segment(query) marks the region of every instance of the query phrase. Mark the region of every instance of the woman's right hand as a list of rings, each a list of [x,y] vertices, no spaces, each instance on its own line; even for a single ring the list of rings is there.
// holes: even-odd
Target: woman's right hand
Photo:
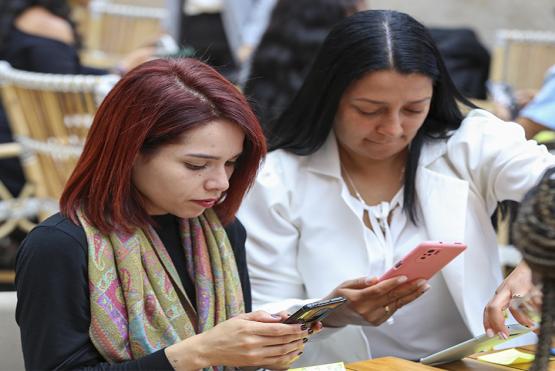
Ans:
[[[333,312],[323,320],[324,326],[337,327],[348,325],[361,325],[363,321],[374,326],[378,326],[387,320],[397,310],[413,301],[419,297],[430,288],[426,280],[422,279],[406,283],[407,276],[401,276],[392,278],[379,282],[377,278],[370,278],[364,277],[344,282],[334,290],[327,298],[342,296],[348,299],[348,304],[341,307],[337,310]]]
[[[166,355],[175,370],[187,370],[219,365],[239,367],[254,366],[278,370],[287,369],[292,362],[302,353],[308,335],[308,329],[298,324],[281,324],[282,317],[261,311],[257,311],[252,313],[242,314],[223,322],[203,333],[166,348]]]

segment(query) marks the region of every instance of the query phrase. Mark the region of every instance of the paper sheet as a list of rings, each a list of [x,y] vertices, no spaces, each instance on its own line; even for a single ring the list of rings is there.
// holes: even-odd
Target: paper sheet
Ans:
[[[523,352],[513,348],[506,350],[485,355],[477,357],[479,360],[502,365],[508,365],[526,363],[531,363],[534,359],[534,354]]]

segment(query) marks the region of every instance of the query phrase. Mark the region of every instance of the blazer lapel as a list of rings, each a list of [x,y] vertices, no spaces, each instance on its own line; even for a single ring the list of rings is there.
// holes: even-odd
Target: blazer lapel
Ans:
[[[439,144],[430,146],[428,153],[424,154],[418,170],[416,181],[416,189],[418,202],[427,234],[431,240],[451,242],[455,241],[464,242],[466,217],[469,187],[466,181],[437,172],[426,167],[445,152],[445,147]],[[445,267],[442,271],[443,276],[456,305],[464,321],[468,324],[466,313],[463,293],[465,289],[471,289],[464,287],[464,278],[465,254],[462,253]]]

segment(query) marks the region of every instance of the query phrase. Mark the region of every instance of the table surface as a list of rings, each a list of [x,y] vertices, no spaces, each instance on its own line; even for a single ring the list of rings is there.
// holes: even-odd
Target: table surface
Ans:
[[[506,366],[480,361],[476,357],[487,353],[480,353],[463,359],[459,361],[433,367],[393,357],[387,357],[347,364],[346,369],[352,371],[370,371],[393,370],[414,371],[423,370],[442,370],[457,371],[478,370],[483,371],[506,370],[528,370],[532,363],[528,363]],[[516,349],[526,352],[534,353],[534,346],[523,346]],[[553,357],[549,364],[549,371],[555,371],[555,361]]]

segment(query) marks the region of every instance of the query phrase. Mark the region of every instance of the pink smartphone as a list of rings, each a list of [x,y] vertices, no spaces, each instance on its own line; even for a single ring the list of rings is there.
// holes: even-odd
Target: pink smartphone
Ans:
[[[404,275],[408,277],[408,281],[412,281],[418,279],[429,279],[438,272],[452,260],[466,249],[466,245],[459,242],[426,241],[421,243],[379,278],[380,281],[394,277]]]

